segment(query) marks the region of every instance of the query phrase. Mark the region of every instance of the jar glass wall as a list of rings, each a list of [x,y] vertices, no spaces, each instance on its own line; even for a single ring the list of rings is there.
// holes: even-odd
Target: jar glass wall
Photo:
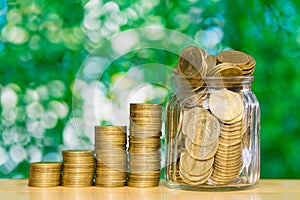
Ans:
[[[167,104],[166,113],[166,177],[167,187],[193,190],[214,189],[231,189],[244,188],[254,185],[258,182],[260,174],[260,109],[258,101],[250,88],[254,77],[249,76],[237,77],[205,77],[205,86],[198,90],[184,90],[180,87],[184,84],[178,84],[178,77],[174,77],[175,83],[175,92],[170,97]]]

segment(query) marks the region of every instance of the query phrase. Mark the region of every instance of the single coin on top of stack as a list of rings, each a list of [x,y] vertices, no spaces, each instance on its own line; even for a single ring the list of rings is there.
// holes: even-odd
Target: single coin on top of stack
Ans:
[[[217,90],[211,93],[209,101],[209,106],[211,111],[214,116],[216,116],[221,123],[221,133],[219,139],[219,146],[215,156],[215,161],[213,166],[214,170],[211,179],[211,183],[219,185],[227,184],[229,183],[239,176],[239,174],[243,165],[242,152],[242,143],[243,137],[246,131],[246,120],[245,122],[246,115],[242,98],[240,94],[225,89],[223,90]]]
[[[92,186],[93,182],[94,174],[94,167],[95,163],[93,154],[91,151],[85,150],[63,150],[62,153],[63,159],[63,163],[62,186],[69,187],[87,187]]]
[[[126,130],[126,126],[95,126],[95,142],[96,164],[96,173],[95,186],[106,187],[120,187],[126,185],[127,175],[126,169],[127,165],[126,143],[127,139]]]
[[[61,171],[62,163],[58,162],[36,162],[34,163],[30,163],[30,168],[29,175],[28,186],[39,187],[53,187],[58,186],[60,185]]]
[[[153,187],[159,185],[160,177],[160,172],[161,164],[160,143],[162,120],[161,118],[162,114],[162,106],[159,104],[130,104],[130,121],[129,152],[129,165],[128,186],[133,187]]]

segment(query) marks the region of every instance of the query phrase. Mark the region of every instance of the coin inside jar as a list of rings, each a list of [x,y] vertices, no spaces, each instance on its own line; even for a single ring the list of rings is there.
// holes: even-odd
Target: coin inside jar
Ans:
[[[194,158],[198,160],[206,160],[212,158],[215,154],[218,148],[219,143],[218,139],[214,144],[205,145],[207,146],[202,146],[196,145],[191,142],[189,138],[186,138],[185,143],[185,147],[188,153]]]
[[[197,160],[189,155],[188,153],[183,153],[180,158],[180,167],[182,168],[191,175],[196,176],[204,174],[206,172],[212,167],[214,159],[213,157],[207,160],[201,161],[203,160]]]
[[[195,107],[188,110],[186,110],[183,116],[184,119],[183,130],[187,136],[191,141],[193,143],[197,145],[206,145],[214,143],[218,138],[220,134],[220,125],[217,119],[205,109],[204,109],[200,107]]]
[[[221,89],[223,90],[218,90],[211,92],[209,100],[209,107],[211,111],[216,117],[222,121],[229,121],[234,119],[242,113],[244,109],[244,106],[243,101],[240,95],[234,92],[230,91],[226,89]]]

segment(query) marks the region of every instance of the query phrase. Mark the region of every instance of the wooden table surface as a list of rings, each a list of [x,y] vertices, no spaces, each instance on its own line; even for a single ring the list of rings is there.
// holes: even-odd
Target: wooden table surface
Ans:
[[[55,200],[63,199],[70,200],[84,199],[89,200],[89,199],[114,200],[126,200],[130,199],[135,200],[157,200],[161,199],[166,200],[183,200],[214,199],[218,200],[220,199],[224,200],[229,199],[236,200],[234,199],[245,200],[259,200],[264,199],[277,200],[300,200],[300,180],[260,180],[260,183],[254,187],[249,189],[234,191],[226,191],[216,192],[210,191],[206,192],[177,190],[167,188],[162,180],[160,187],[146,188],[133,188],[129,187],[113,188],[90,187],[84,188],[70,188],[64,187],[42,188],[27,187],[28,180],[0,180],[0,200],[18,199],[23,200],[31,199],[36,200],[44,199]]]

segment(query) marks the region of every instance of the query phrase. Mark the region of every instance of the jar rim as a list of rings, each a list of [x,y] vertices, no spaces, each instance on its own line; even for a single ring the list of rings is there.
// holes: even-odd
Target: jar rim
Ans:
[[[225,81],[238,81],[253,82],[254,80],[254,76],[217,76],[219,77],[213,76],[208,76],[203,79],[206,81],[215,81],[213,80],[218,81],[222,80]]]
[[[205,77],[204,80],[207,86],[210,87],[240,87],[243,85],[252,85],[250,84],[254,81],[254,77],[252,76],[229,76],[225,77]]]
[[[254,76],[205,76],[203,79],[205,82],[206,80],[211,81],[216,80],[220,81],[219,80],[229,81],[233,80],[231,81],[249,81],[253,82],[254,80]],[[190,79],[188,78],[187,78],[181,75],[174,75],[171,77],[175,78],[186,79]],[[196,77],[195,79],[197,79]]]

